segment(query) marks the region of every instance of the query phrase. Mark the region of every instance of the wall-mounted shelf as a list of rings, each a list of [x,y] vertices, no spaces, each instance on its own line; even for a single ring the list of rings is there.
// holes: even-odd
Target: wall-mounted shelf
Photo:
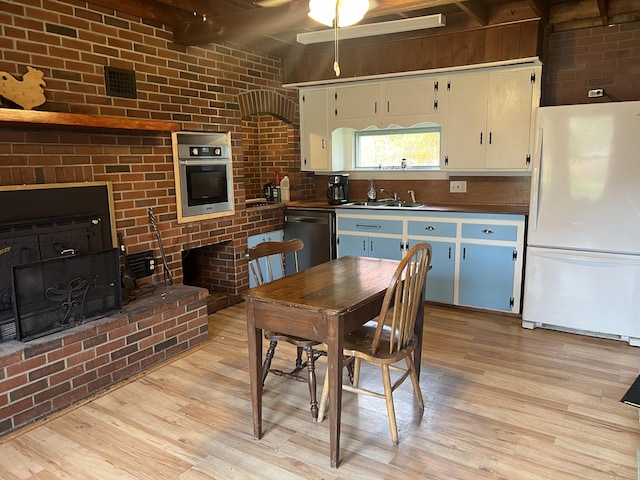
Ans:
[[[182,128],[178,122],[139,119],[124,117],[113,117],[92,115],[26,110],[0,108],[0,128],[38,128],[46,126],[57,127],[72,127],[76,129],[87,129],[111,131],[115,130],[128,131],[161,131],[176,132]]]

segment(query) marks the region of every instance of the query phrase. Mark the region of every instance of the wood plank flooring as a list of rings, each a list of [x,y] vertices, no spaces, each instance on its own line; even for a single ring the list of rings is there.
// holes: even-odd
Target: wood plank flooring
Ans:
[[[328,422],[314,423],[309,412],[307,384],[270,376],[266,383],[263,439],[257,440],[252,435],[244,303],[210,315],[210,344],[153,370],[124,385],[18,433],[0,439],[0,478],[4,480],[51,479],[178,479],[182,480],[263,478],[284,479],[504,479],[515,480],[638,479],[639,426],[637,409],[618,402],[638,374],[640,350],[621,342],[543,330],[524,330],[517,318],[427,305],[421,383],[425,399],[425,411],[418,410],[408,382],[395,393],[400,445],[391,444],[384,400],[344,393],[340,469],[330,468]],[[294,350],[282,344],[274,362],[291,359]],[[378,371],[364,369],[362,383],[378,382]],[[319,361],[319,391],[324,377],[325,359]]]

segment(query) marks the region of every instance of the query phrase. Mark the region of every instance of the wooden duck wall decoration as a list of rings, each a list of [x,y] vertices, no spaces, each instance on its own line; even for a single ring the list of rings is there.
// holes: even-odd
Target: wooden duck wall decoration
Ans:
[[[26,110],[30,110],[35,107],[43,104],[46,100],[43,88],[46,84],[43,79],[43,72],[37,69],[27,66],[27,72],[23,75],[22,80],[17,80],[10,74],[6,72],[0,71],[0,95],[5,105],[5,99],[21,107]]]

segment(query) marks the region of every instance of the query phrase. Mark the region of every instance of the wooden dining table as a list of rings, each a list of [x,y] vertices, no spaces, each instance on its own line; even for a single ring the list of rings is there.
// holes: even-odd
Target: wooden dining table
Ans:
[[[329,380],[330,461],[333,468],[339,466],[340,431],[342,395],[343,343],[344,335],[377,316],[390,280],[399,262],[391,260],[349,256],[327,262],[249,290],[243,294],[246,303],[248,346],[254,437],[262,438],[262,365],[263,329],[323,342],[327,345],[327,373]],[[415,362],[419,376],[423,318],[423,302],[421,302],[416,327],[420,345],[415,350]]]

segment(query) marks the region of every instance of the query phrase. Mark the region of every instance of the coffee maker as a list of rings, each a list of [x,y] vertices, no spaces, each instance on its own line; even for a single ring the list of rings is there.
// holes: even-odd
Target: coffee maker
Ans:
[[[328,180],[329,184],[327,194],[328,201],[330,205],[337,205],[350,202],[349,201],[348,174],[337,174],[335,175],[330,175]]]

